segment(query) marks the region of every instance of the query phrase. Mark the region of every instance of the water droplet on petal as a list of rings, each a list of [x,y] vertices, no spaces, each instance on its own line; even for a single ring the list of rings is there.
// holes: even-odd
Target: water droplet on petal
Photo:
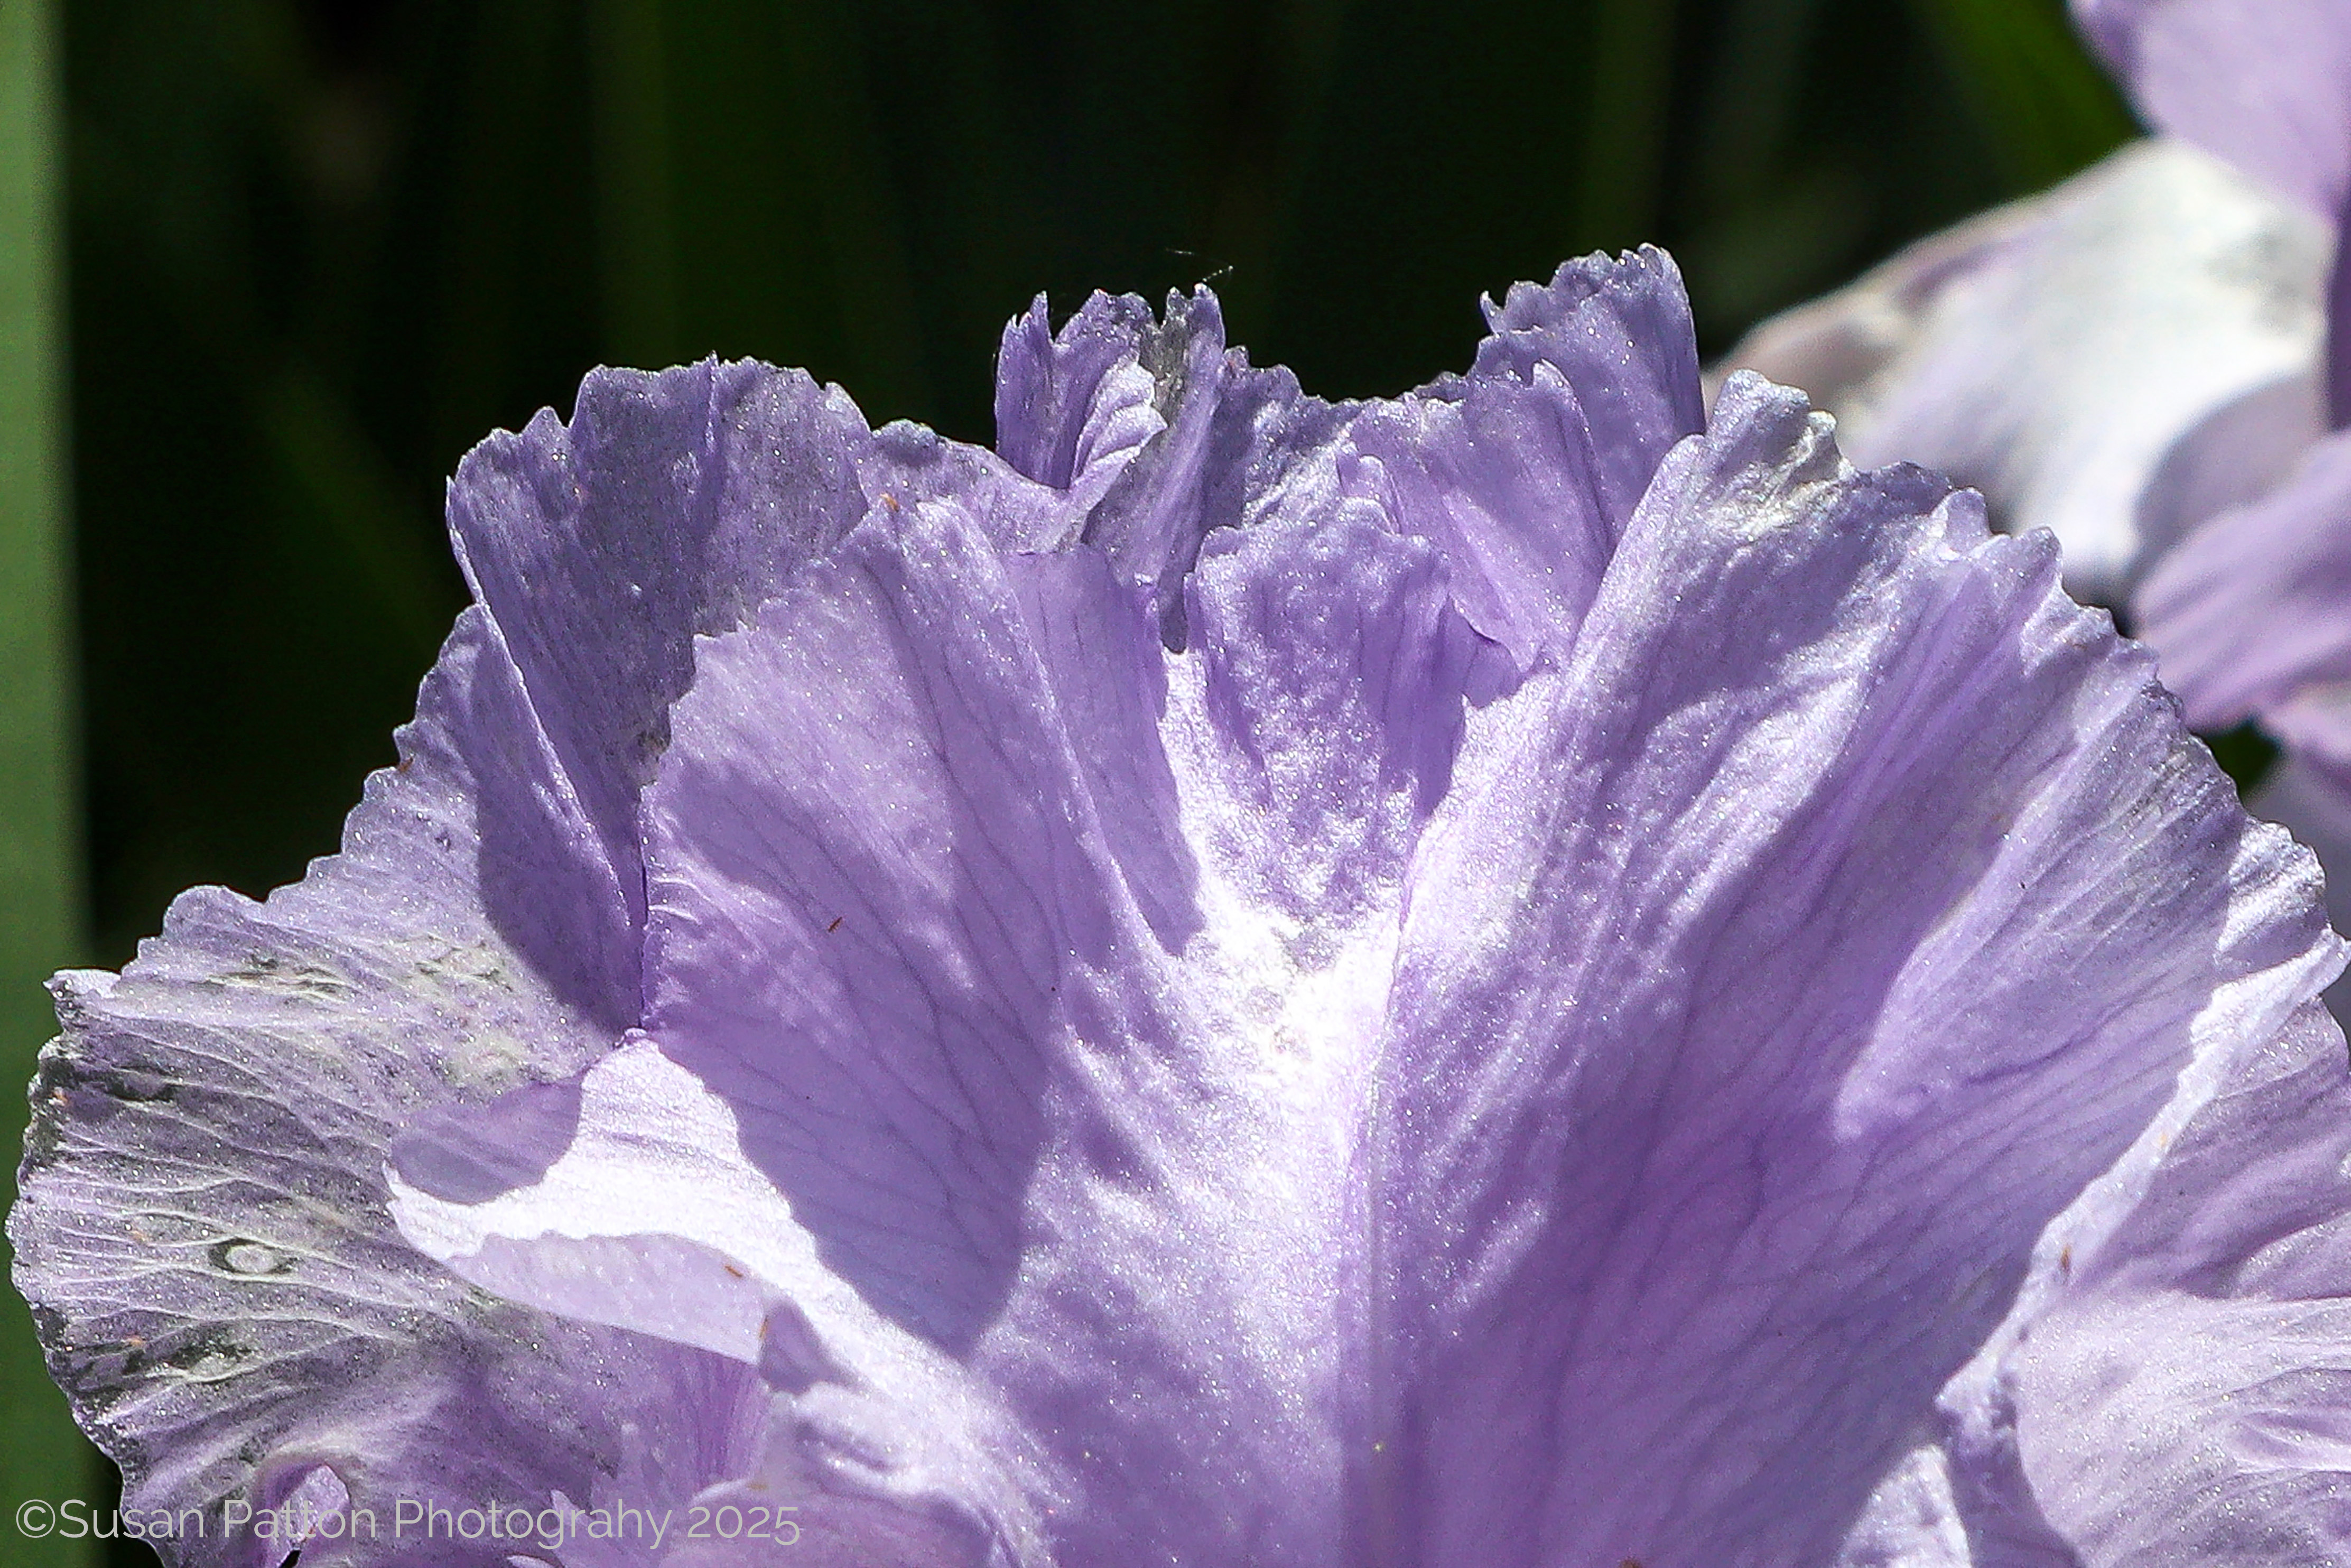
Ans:
[[[227,1245],[219,1256],[222,1265],[231,1272],[246,1275],[260,1275],[275,1272],[282,1267],[285,1260],[277,1250],[257,1242],[242,1241]]]

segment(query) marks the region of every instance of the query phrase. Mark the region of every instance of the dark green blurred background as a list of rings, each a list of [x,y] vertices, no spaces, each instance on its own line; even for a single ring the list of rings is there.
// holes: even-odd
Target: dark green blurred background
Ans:
[[[772,0],[315,4],[281,0],[52,0],[62,93],[66,319],[89,960],[117,966],[180,887],[212,881],[257,894],[329,851],[460,600],[438,517],[442,477],[480,434],[569,402],[581,371],[601,360],[654,366],[712,352],[801,364],[846,385],[874,421],[904,416],[985,440],[997,332],[1040,288],[1062,313],[1092,287],[1152,293],[1210,277],[1227,300],[1234,339],[1328,396],[1392,392],[1465,362],[1480,330],[1475,301],[1581,250],[1662,241],[1684,264],[1710,354],[1761,315],[1835,284],[1907,239],[2072,172],[2132,132],[2127,116],[2050,0],[1126,0],[1123,3]]]

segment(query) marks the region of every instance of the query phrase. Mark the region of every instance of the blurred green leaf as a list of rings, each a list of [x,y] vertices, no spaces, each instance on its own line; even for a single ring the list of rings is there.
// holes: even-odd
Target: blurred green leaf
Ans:
[[[461,453],[500,422],[517,422],[530,411],[506,405],[500,394],[528,336],[519,319],[528,262],[561,253],[545,221],[545,208],[562,201],[547,172],[565,161],[550,147],[570,83],[562,77],[562,49],[578,20],[559,0],[513,0],[481,11],[472,45],[451,71],[450,131],[464,155],[450,159],[445,178],[448,221],[429,249],[446,285],[439,308],[425,328],[434,345],[427,439],[443,454]],[[631,331],[656,335],[664,328],[632,324]],[[618,290],[626,279],[612,276],[606,287]],[[618,267],[622,258],[607,253],[604,267]],[[606,209],[607,221],[624,216],[616,207]]]
[[[1785,183],[1763,186],[1687,246],[1679,256],[1704,323],[1753,320],[1790,299],[1825,285],[1835,259],[1852,251],[1870,216],[1867,189],[1850,171],[1817,166]]]
[[[1869,183],[1832,150],[1802,148],[1802,99],[1826,0],[1730,0],[1719,24],[1714,67],[1692,139],[1691,197],[1701,218],[1679,254],[1702,330],[1750,322],[1778,307],[1833,284],[1839,266],[1862,244],[1874,214]]]
[[[919,326],[893,186],[886,173],[855,19],[831,0],[710,0],[692,7],[643,0],[599,0],[592,38],[607,336],[621,360],[651,368],[703,356],[763,354],[845,382],[877,420],[914,413],[926,402]]]
[[[2137,129],[2121,96],[2074,33],[2059,0],[1912,0],[1912,4],[2007,167],[2005,171],[2019,192],[2042,188],[2087,165],[2137,132]]]
[[[1675,0],[1595,0],[1583,170],[1570,249],[1624,248],[1654,237],[1661,197],[1660,180],[1666,162],[1677,7]]]
[[[596,134],[600,183],[599,237],[609,350],[616,362],[646,366],[666,365],[679,355],[678,310],[668,138],[669,110],[661,7],[657,0],[597,0],[592,8],[594,89],[598,109]]]
[[[419,671],[430,664],[450,623],[443,557],[408,520],[404,497],[364,432],[316,375],[296,365],[282,370],[263,387],[258,414],[261,428],[296,502],[302,528],[292,548],[329,552],[367,595]]]
[[[1717,28],[1718,58],[1704,102],[1699,106],[1693,183],[1696,197],[1710,209],[1728,210],[1750,204],[1784,158],[1798,121],[1801,93],[1824,0],[1729,0]]]
[[[68,651],[66,512],[62,478],[61,381],[57,337],[57,157],[52,73],[53,22],[47,0],[0,0],[0,1081],[13,1086],[29,1081],[37,1048],[54,1030],[41,979],[78,955],[80,907]],[[91,1496],[95,1460],[46,1373],[26,1310],[11,1296],[0,1333],[0,1378],[5,1378],[7,1422],[0,1439],[0,1506]],[[86,1542],[11,1538],[4,1554],[12,1564],[81,1564],[91,1560]],[[25,1112],[10,1090],[6,1148],[19,1147]]]

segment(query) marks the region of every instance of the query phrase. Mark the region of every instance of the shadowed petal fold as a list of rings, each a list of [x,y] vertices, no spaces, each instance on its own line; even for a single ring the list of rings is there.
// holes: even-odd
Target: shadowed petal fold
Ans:
[[[997,452],[1017,470],[1040,483],[1078,495],[1081,511],[1091,508],[1144,444],[1167,427],[1167,418],[1158,404],[1159,382],[1143,359],[1159,336],[1158,322],[1137,296],[1113,298],[1097,293],[1055,333],[1051,329],[1043,296],[1006,327],[999,353],[996,399]]]
[[[634,1022],[639,1005],[632,954],[643,916],[643,874],[635,837],[635,802],[666,741],[665,714],[691,676],[690,638],[734,624],[778,590],[796,568],[841,538],[866,509],[858,467],[873,445],[862,418],[843,394],[758,365],[704,363],[663,373],[600,371],[583,383],[569,426],[545,412],[520,434],[497,434],[466,456],[450,487],[449,523],[470,588],[505,631],[530,707],[622,894],[626,924],[612,942],[631,956],[600,967],[601,1009],[616,1030]],[[496,914],[546,896],[543,886],[484,888]]]

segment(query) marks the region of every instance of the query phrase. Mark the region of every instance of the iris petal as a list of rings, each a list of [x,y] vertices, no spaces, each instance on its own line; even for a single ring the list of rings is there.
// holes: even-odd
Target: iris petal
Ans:
[[[404,1492],[793,1507],[802,1542],[577,1542],[533,1551],[568,1568],[777,1563],[1432,1568],[1950,1563],[1983,1543],[2179,1563],[2273,1500],[2282,1540],[2318,1519],[2326,1362],[2279,1327],[2325,1288],[2335,1219],[2318,1063],[2342,1039],[2304,1006],[2341,965],[2306,854],[2244,814],[2138,651],[2063,595],[2050,541],[1990,535],[1977,501],[1915,468],[1855,474],[1801,396],[1735,375],[1705,421],[1679,279],[1654,251],[1511,291],[1472,371],[1390,402],[1322,404],[1227,348],[1214,298],[1092,302],[1057,334],[1036,311],[1007,331],[1001,455],[863,422],[839,394],[753,366],[592,378],[575,421],[496,439],[462,470],[452,513],[478,595],[339,858],[261,906],[200,891],[126,975],[70,980],[16,1237],[63,1375],[146,1498],[278,1498],[331,1475],[355,1503]],[[2216,1482],[2229,1507],[2127,1523],[2085,1465],[2106,1414],[2141,1408],[2172,1438],[2148,1473]],[[2121,1323],[2154,1336],[2105,1406],[2087,1396]],[[2209,1330],[2231,1336],[2194,1377],[2168,1352]],[[2179,1298],[2219,1270],[2235,1293],[2217,1314]],[[2259,1385],[2259,1420],[2217,1414],[2216,1397]],[[2302,1478],[2246,1490],[2256,1461]],[[2274,1121],[2276,1159],[2240,1157]]]
[[[382,1161],[395,1133],[422,1108],[487,1103],[532,1081],[560,1081],[600,1055],[607,1039],[597,1018],[544,978],[485,910],[481,883],[500,877],[571,890],[596,885],[590,841],[486,614],[463,616],[401,739],[402,767],[376,776],[347,826],[344,852],[260,904],[214,888],[185,894],[123,975],[65,974],[56,984],[64,1037],[45,1051],[19,1203],[10,1218],[18,1281],[42,1312],[51,1364],[87,1427],[124,1466],[129,1506],[219,1512],[231,1499],[262,1510],[316,1466],[328,1465],[362,1505],[402,1496],[446,1509],[588,1487],[601,1460],[683,1386],[699,1387],[704,1357],[483,1298],[406,1244],[386,1213]],[[422,1562],[473,1563],[476,1554],[449,1542],[422,1548]]]

